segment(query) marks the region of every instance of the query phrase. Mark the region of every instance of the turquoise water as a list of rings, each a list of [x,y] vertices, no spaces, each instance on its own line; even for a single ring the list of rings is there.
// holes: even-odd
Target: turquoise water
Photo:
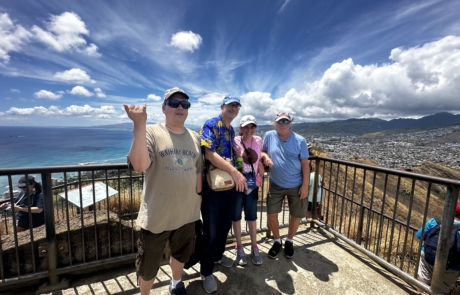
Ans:
[[[126,156],[129,151],[132,139],[132,130],[122,129],[50,127],[0,127],[0,168],[50,166],[73,165],[88,163],[96,164],[113,163],[126,163]],[[0,195],[4,191],[8,183],[7,178],[0,176]],[[13,178],[13,185],[15,185],[19,176]]]

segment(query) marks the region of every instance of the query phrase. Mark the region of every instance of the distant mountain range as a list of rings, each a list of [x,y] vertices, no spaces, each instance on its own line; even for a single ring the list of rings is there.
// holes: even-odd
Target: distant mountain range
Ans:
[[[360,135],[397,129],[419,129],[439,127],[460,124],[460,114],[456,115],[447,112],[443,112],[423,117],[419,119],[413,119],[401,118],[388,121],[374,118],[364,119],[354,119],[340,120],[329,122],[305,123],[296,123],[292,125],[294,131],[302,134],[311,133],[346,133]],[[121,123],[119,124],[96,126],[91,128],[105,128],[128,129],[133,129],[133,123]],[[265,131],[274,129],[272,125],[258,125],[258,131]],[[194,130],[199,130],[201,126],[185,124],[187,127]]]
[[[293,130],[302,134],[319,132],[326,133],[346,133],[360,135],[397,129],[421,129],[447,126],[460,124],[460,114],[456,115],[446,112],[436,114],[423,117],[419,119],[413,119],[401,118],[388,121],[373,118],[367,119],[351,119],[328,122],[310,123],[305,123],[293,124]]]

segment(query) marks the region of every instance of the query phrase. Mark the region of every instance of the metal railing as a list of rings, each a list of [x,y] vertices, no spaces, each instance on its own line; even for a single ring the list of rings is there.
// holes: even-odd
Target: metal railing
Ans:
[[[315,171],[322,176],[326,184],[326,194],[321,201],[325,215],[324,223],[317,221],[313,222],[324,227],[337,236],[353,245],[397,275],[413,285],[425,291],[434,294],[439,293],[446,264],[455,209],[457,202],[460,181],[413,173],[405,171],[388,169],[364,164],[338,160],[322,157],[311,157],[312,161],[315,165]],[[444,232],[438,243],[438,250],[431,288],[417,280],[417,273],[423,239],[416,239],[416,232],[432,217],[442,217],[442,228]],[[315,186],[314,202],[317,195]],[[425,234],[422,229],[421,236]]]
[[[113,263],[117,264],[124,261],[132,261],[137,253],[134,220],[140,203],[143,178],[143,174],[134,174],[124,165],[87,165],[83,166],[48,167],[0,169],[0,177],[6,177],[9,185],[9,194],[13,195],[14,179],[24,175],[35,175],[42,185],[43,189],[45,224],[21,233],[17,231],[16,214],[3,214],[0,230],[2,242],[0,248],[0,288],[16,285],[20,282],[49,278],[51,284],[57,283],[59,275],[77,272]],[[30,220],[32,216],[29,202],[28,211]],[[13,207],[13,198],[6,201]],[[114,195],[109,195],[110,190],[116,191]]]
[[[28,230],[24,233],[17,232],[15,215],[4,216],[0,226],[1,239],[0,252],[0,290],[21,282],[48,279],[50,284],[56,284],[61,275],[86,271],[121,262],[133,262],[137,253],[135,220],[141,198],[143,183],[143,175],[128,170],[126,164],[90,165],[0,169],[0,180],[6,178],[10,187],[9,192],[12,196],[16,179],[23,175],[36,175],[42,184],[45,204],[45,225]],[[312,210],[313,218],[310,222],[321,226],[357,248],[410,283],[426,291],[431,289],[416,280],[422,241],[415,238],[416,231],[425,224],[429,217],[443,216],[443,224],[452,225],[453,215],[460,185],[460,181],[434,177],[404,171],[387,169],[369,165],[320,157],[310,157],[314,167],[316,184],[320,175],[324,181],[323,187],[314,186],[314,203],[317,197],[319,189],[323,189],[323,197],[320,202],[322,221],[316,220],[316,210]],[[259,192],[258,231],[269,232],[266,220],[266,201],[268,194],[268,177],[266,177]],[[447,257],[447,253],[439,253],[435,268],[431,290],[436,292],[439,288]],[[280,227],[288,227],[289,209],[285,205],[279,217]],[[450,243],[449,225],[441,234],[441,243]]]

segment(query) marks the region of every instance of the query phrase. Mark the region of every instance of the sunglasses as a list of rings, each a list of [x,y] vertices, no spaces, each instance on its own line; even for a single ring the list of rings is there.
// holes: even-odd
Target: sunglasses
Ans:
[[[291,123],[291,121],[287,119],[280,119],[282,120],[278,120],[277,123],[280,124],[286,124],[287,125]]]
[[[165,105],[169,106],[173,108],[178,108],[179,106],[179,105],[184,109],[189,109],[191,107],[191,103],[187,101],[180,101],[172,99],[169,99],[165,101]]]
[[[226,106],[236,109],[240,109],[241,107],[241,105],[237,103],[233,103],[231,104],[227,104]]]

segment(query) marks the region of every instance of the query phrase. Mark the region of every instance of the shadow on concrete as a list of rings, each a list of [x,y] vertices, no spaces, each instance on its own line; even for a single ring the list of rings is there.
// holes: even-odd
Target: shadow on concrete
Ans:
[[[259,243],[263,262],[262,266],[256,266],[252,264],[250,254],[250,244],[245,244],[248,261],[248,265],[243,267],[239,266],[235,266],[231,268],[226,268],[216,265],[214,274],[218,283],[218,293],[225,294],[300,294],[298,288],[296,289],[294,278],[296,280],[306,272],[310,272],[321,281],[328,282],[331,275],[339,270],[336,264],[316,251],[305,248],[305,240],[295,238],[293,243],[301,246],[294,246],[295,252],[293,259],[288,259],[284,257],[284,253],[282,250],[276,259],[271,259],[266,255],[274,240],[266,240]],[[201,280],[196,280],[189,283],[186,289],[189,294],[195,294],[198,292],[203,292]],[[313,235],[309,241],[317,244],[329,242],[322,237],[316,239]]]
[[[249,264],[245,267],[237,266],[228,269],[221,266],[215,266],[214,274],[218,283],[218,294],[332,294],[337,294],[338,289],[345,292],[354,292],[361,289],[366,294],[371,294],[377,290],[381,294],[394,294],[396,286],[407,294],[418,294],[409,286],[351,247],[336,238],[326,230],[317,227],[313,228],[302,226],[294,239],[295,254],[293,259],[286,259],[282,250],[276,259],[270,259],[267,254],[273,243],[273,239],[265,239],[259,240],[259,246],[264,263],[260,266],[253,265],[251,261],[249,240],[243,241]],[[139,293],[133,266],[125,268],[107,270],[95,276],[83,276],[67,277],[71,282],[71,287],[64,291],[55,292],[51,295],[74,294],[105,294],[130,295]],[[348,283],[357,273],[342,260],[331,261],[337,259],[342,259],[346,256],[336,254],[338,250],[356,259],[367,272],[377,272],[382,279],[381,284],[370,284],[356,277],[352,284]],[[199,264],[184,272],[182,279],[185,283],[188,294],[205,294],[199,272]],[[165,264],[161,268],[150,294],[168,294],[168,286],[171,279],[170,268]],[[228,245],[225,254],[234,260],[234,245]]]
[[[395,275],[383,268],[383,266],[377,266],[375,262],[363,254],[360,254],[359,250],[355,249],[344,242],[340,242],[340,239],[336,238],[330,238],[332,234],[326,230],[320,227],[315,227],[313,231],[327,238],[336,245],[342,249],[346,251],[352,256],[358,260],[390,282],[398,287],[407,291],[407,294],[411,294],[416,295],[421,293],[416,291],[413,287],[396,277]],[[313,230],[309,227],[305,232]]]

